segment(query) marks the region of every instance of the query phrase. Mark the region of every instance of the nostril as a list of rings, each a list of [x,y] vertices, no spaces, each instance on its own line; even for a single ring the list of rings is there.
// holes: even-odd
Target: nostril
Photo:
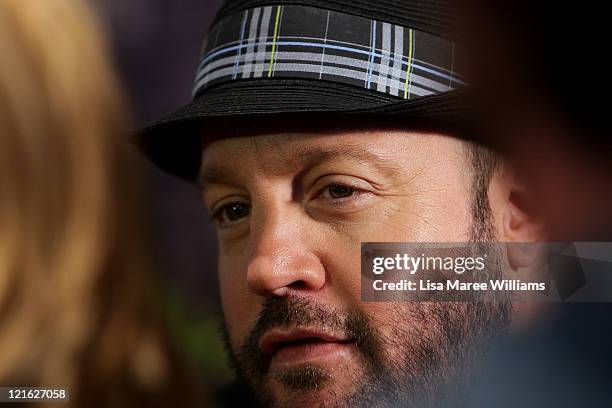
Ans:
[[[306,281],[304,281],[300,280],[293,282],[287,286],[280,287],[276,289],[271,292],[273,296],[280,297],[285,297],[288,295],[289,289],[296,290],[306,290],[310,287],[309,286]]]
[[[298,280],[296,281],[291,283],[290,286],[292,289],[301,290],[305,290],[309,288],[309,287],[308,283],[302,280]]]

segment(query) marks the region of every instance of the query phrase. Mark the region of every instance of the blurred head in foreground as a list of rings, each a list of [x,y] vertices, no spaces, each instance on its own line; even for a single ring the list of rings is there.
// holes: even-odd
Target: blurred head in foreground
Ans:
[[[67,387],[74,406],[161,406],[180,396],[180,375],[155,309],[150,306],[152,266],[146,248],[131,168],[119,140],[126,130],[126,110],[108,60],[108,51],[92,15],[83,2],[75,0],[49,1],[4,0],[0,4],[0,206],[0,385]]]

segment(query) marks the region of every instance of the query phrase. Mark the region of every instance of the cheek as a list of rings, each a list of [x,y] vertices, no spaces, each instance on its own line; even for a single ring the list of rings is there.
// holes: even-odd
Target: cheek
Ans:
[[[338,236],[349,239],[352,243],[369,242],[441,242],[466,241],[472,218],[471,211],[471,200],[466,191],[465,185],[459,180],[449,180],[435,179],[421,186],[415,186],[413,190],[394,195],[380,197],[377,205],[363,212],[349,222],[345,222],[335,230],[339,233],[327,242],[338,243]],[[339,247],[334,244],[334,250]]]
[[[403,361],[406,357],[405,353],[407,345],[417,346],[426,342],[435,342],[439,336],[440,330],[439,324],[433,317],[433,312],[428,304],[424,303],[394,302],[369,302],[361,304],[361,309],[368,316],[373,329],[380,336],[381,346],[384,350],[386,357],[392,360]]]
[[[312,241],[317,243],[312,248],[313,252],[319,259],[326,273],[326,282],[325,289],[318,296],[321,301],[340,308],[361,308],[361,243],[374,236],[373,231],[380,230],[382,224],[369,214],[365,214],[361,220],[338,226],[331,225],[313,224],[310,232],[316,231],[317,237]]]
[[[412,196],[402,197],[394,201],[387,212],[387,218],[380,223],[379,229],[373,230],[367,240],[373,242],[444,242],[463,241],[467,240],[471,219],[471,213],[470,204],[466,192],[461,184],[451,184],[431,183],[429,187]]]
[[[412,242],[440,242],[467,241],[471,222],[471,211],[467,200],[463,191],[454,191],[450,188],[445,195],[437,196],[432,196],[428,204],[421,205],[415,212],[421,216],[413,218],[410,226],[413,234]]]
[[[259,305],[254,308],[252,299],[254,296],[248,290],[246,283],[246,267],[243,267],[239,257],[229,257],[221,255],[219,258],[219,278],[221,301],[226,324],[233,344],[242,341],[249,331],[251,324],[256,318]]]

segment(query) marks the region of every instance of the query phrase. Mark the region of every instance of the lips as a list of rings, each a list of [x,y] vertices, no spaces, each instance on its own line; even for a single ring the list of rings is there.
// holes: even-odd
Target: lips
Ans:
[[[294,351],[297,349],[302,351],[302,354],[313,350],[313,348],[320,348],[323,346],[346,345],[352,342],[348,336],[339,334],[332,333],[317,329],[303,328],[294,328],[290,329],[272,329],[262,336],[260,343],[260,348],[264,354],[275,355],[282,351],[286,351],[290,349]]]

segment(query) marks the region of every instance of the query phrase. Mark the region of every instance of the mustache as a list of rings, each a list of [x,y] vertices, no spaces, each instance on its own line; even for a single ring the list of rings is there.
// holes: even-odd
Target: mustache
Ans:
[[[247,337],[234,353],[232,360],[243,371],[261,378],[267,373],[270,364],[271,356],[262,352],[259,346],[261,338],[265,333],[274,328],[284,328],[298,326],[304,326],[334,331],[342,334],[354,342],[357,348],[370,364],[371,369],[382,368],[381,355],[381,342],[379,336],[364,313],[356,310],[339,310],[316,302],[308,298],[293,297],[285,298],[267,298],[264,302],[262,308]]]

